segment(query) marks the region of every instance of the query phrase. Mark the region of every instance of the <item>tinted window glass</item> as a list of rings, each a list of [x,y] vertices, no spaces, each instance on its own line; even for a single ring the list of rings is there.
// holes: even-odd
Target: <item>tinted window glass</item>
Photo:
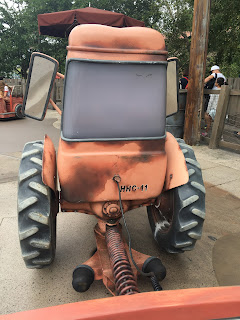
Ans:
[[[100,139],[118,138],[122,139],[126,138],[157,137],[163,136],[165,132],[165,111],[166,89],[166,65],[134,64],[101,63],[74,61],[69,61],[65,85],[63,123],[63,137],[70,139],[87,139],[91,140]]]

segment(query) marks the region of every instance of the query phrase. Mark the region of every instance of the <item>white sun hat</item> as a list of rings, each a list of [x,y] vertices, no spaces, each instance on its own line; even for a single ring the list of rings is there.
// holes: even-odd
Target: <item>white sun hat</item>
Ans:
[[[220,69],[219,66],[215,65],[211,67],[211,71],[215,70],[219,70]]]

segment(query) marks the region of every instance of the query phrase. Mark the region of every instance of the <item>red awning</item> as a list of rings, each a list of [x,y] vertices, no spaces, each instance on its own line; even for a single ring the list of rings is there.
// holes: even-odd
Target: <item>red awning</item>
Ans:
[[[46,35],[58,37],[64,37],[68,36],[70,32],[76,25],[81,24],[98,24],[116,27],[128,27],[137,26],[144,27],[144,22],[135,19],[127,16],[123,14],[94,8],[93,7],[89,7],[85,8],[58,12],[48,13],[38,15],[39,34]]]

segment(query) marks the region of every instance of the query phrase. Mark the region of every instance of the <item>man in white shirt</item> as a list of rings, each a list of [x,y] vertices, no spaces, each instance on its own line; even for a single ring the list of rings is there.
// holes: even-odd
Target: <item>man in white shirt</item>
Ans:
[[[215,119],[216,111],[218,103],[219,97],[219,95],[217,94],[210,94],[210,98],[208,104],[207,110],[205,113],[205,117],[204,115],[206,126],[206,132],[202,132],[202,136],[206,137],[207,136],[211,126],[212,121]],[[216,90],[220,90],[225,81],[224,78],[220,77],[216,80]]]
[[[211,70],[212,74],[205,78],[204,82],[205,84],[210,80],[214,78],[223,78],[226,83],[226,79],[225,77],[220,71],[220,70],[219,66],[215,65],[211,67]],[[216,85],[215,84],[213,88],[212,88],[213,90],[217,89]]]

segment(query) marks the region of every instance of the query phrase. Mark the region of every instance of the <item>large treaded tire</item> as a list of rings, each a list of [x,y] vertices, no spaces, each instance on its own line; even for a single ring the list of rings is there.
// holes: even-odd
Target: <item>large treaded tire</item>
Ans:
[[[149,221],[154,237],[160,247],[165,249],[168,253],[181,253],[188,250],[188,251],[193,249],[197,240],[201,238],[203,224],[205,217],[205,188],[203,182],[201,170],[200,166],[195,157],[194,150],[181,139],[176,139],[185,157],[186,162],[189,175],[189,179],[188,183],[165,192],[160,195],[160,202],[156,205],[148,206],[147,209]]]
[[[19,170],[18,193],[18,203],[17,207],[18,211],[18,223],[20,244],[23,258],[27,267],[30,268],[41,268],[50,265],[53,261],[55,256],[56,240],[56,225],[57,203],[54,195],[51,189],[42,182],[42,165],[43,141],[36,141],[25,144]]]

